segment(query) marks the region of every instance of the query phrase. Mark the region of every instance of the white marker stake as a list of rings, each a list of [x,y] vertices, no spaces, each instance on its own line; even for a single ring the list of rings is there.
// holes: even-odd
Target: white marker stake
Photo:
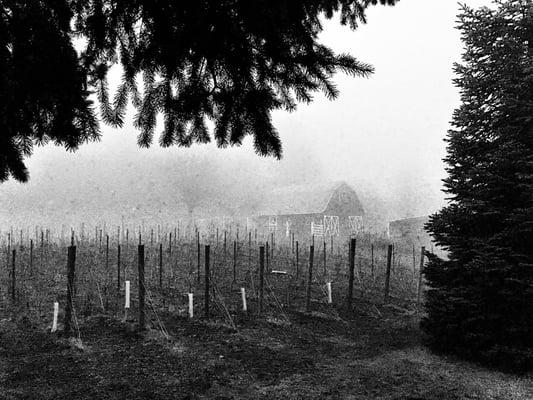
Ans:
[[[245,289],[244,287],[241,288],[241,292],[243,307],[243,311],[246,312],[247,310],[246,296]]]
[[[57,331],[57,322],[58,318],[59,304],[58,302],[54,302],[53,317],[53,321],[51,331],[53,333]]]
[[[331,282],[327,282],[327,286],[328,298],[328,304],[332,304],[332,293]]]
[[[125,282],[125,308],[128,309],[130,308],[130,282],[131,281],[127,280]]]
[[[194,314],[193,307],[193,293],[188,293],[189,311],[189,318],[191,318],[192,319]]]

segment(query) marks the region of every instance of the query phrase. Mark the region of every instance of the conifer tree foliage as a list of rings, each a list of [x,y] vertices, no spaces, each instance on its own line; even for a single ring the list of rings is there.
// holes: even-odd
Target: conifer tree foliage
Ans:
[[[79,63],[78,57],[72,45],[70,23],[73,16],[66,2],[56,1],[15,1],[7,0],[0,3],[0,182],[7,180],[11,174],[17,181],[26,181],[28,174],[23,158],[31,154],[34,143],[43,144],[52,141],[69,149],[76,149],[83,141],[94,140],[99,137],[98,127],[85,84],[86,75]]]
[[[4,0],[0,6],[0,182],[11,176],[23,182],[29,177],[22,159],[32,153],[33,144],[51,141],[75,150],[82,141],[99,139],[98,123],[89,100],[91,92],[96,94],[102,120],[114,126],[123,126],[127,104],[130,100],[136,109],[135,126],[139,128],[138,144],[147,147],[154,141],[157,114],[163,114],[164,126],[158,141],[163,146],[188,146],[196,142],[204,143],[214,138],[218,146],[240,145],[246,135],[251,135],[257,154],[280,157],[282,152],[280,140],[271,120],[271,112],[277,109],[294,110],[298,102],[310,102],[314,92],[321,91],[330,99],[337,97],[338,91],[331,79],[336,70],[356,76],[368,76],[373,68],[348,54],[337,54],[317,40],[322,28],[320,17],[332,18],[337,12],[341,23],[354,28],[366,21],[365,12],[369,6],[377,4],[392,5],[398,0],[141,0]],[[111,99],[107,80],[109,68],[119,63],[123,70],[122,81]],[[77,54],[71,40],[74,36],[84,38],[87,43],[81,54]],[[214,132],[208,132],[207,119],[214,122]]]
[[[459,16],[459,25],[465,47],[462,63],[455,66],[456,75],[455,84],[460,88],[462,104],[454,113],[452,127],[447,136],[447,177],[444,181],[445,190],[449,196],[449,205],[430,218],[427,228],[438,244],[449,252],[447,260],[431,256],[425,272],[429,287],[426,297],[427,316],[421,324],[433,343],[438,348],[501,366],[520,369],[533,368],[533,5],[529,0],[497,1],[494,9],[484,8],[475,10],[465,6]]]

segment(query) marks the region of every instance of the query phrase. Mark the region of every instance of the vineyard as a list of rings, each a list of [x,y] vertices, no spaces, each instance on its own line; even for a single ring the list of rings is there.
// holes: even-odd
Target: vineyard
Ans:
[[[301,399],[343,398],[430,399],[530,399],[530,379],[514,378],[432,354],[424,347],[418,325],[423,297],[423,250],[408,243],[392,243],[386,239],[364,234],[341,241],[335,238],[280,236],[245,230],[240,236],[235,229],[183,234],[177,229],[152,228],[134,231],[118,229],[112,236],[104,227],[95,227],[92,237],[72,232],[69,236],[38,228],[30,238],[27,230],[2,233],[3,263],[1,271],[0,348],[0,399],[92,399],[96,398],[151,399]]]
[[[96,226],[93,238],[71,234],[70,240],[55,238],[49,230],[36,231],[35,239],[24,238],[21,230],[19,239],[11,232],[4,234],[5,264],[1,277],[2,303],[24,308],[40,317],[50,314],[54,302],[59,302],[60,320],[76,323],[76,318],[102,312],[134,319],[145,316],[152,325],[157,325],[159,311],[185,313],[191,317],[206,317],[220,319],[233,326],[236,314],[247,313],[283,316],[287,309],[336,313],[339,308],[353,307],[359,298],[376,299],[401,307],[412,308],[420,300],[422,253],[412,245],[390,244],[384,240],[367,235],[336,243],[333,238],[311,237],[300,240],[292,235],[277,242],[275,234],[259,234],[255,231],[244,232],[244,239],[235,231],[218,230],[209,236],[196,231],[189,235],[180,235],[177,229],[164,231],[159,227],[136,233],[135,241],[130,237],[128,228],[121,236],[120,228],[113,236]],[[65,318],[64,311],[72,314]],[[126,281],[129,289],[126,295]],[[125,297],[129,303],[126,309]]]

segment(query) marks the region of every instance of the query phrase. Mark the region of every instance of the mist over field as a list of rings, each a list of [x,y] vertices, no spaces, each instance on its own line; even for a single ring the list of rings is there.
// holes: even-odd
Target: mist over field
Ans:
[[[116,151],[101,144],[90,144],[72,155],[53,148],[44,148],[30,161],[31,179],[28,184],[9,182],[3,185],[0,194],[2,209],[0,216],[2,225],[23,227],[35,225],[54,227],[64,225],[78,228],[80,223],[92,224],[105,222],[110,226],[120,224],[123,216],[128,222],[139,223],[143,221],[153,223],[174,222],[189,218],[189,203],[194,205],[193,218],[248,216],[256,215],[258,206],[265,203],[275,188],[296,185],[316,185],[344,180],[357,191],[367,214],[375,217],[380,229],[384,229],[388,220],[427,214],[438,206],[441,195],[427,182],[410,182],[404,178],[371,179],[348,170],[345,175],[329,174],[318,153],[308,148],[294,149],[287,146],[285,158],[281,162],[259,158],[242,149],[218,150],[210,146],[205,148],[138,151],[133,145]]]
[[[338,74],[335,80],[341,93],[340,98],[332,103],[319,94],[311,105],[300,104],[296,113],[276,112],[273,119],[284,146],[284,156],[281,161],[255,156],[250,140],[246,140],[241,148],[218,149],[212,144],[182,148],[161,149],[156,143],[149,149],[139,149],[136,144],[137,131],[131,124],[132,110],[123,129],[102,126],[102,142],[86,144],[73,154],[51,145],[37,149],[28,162],[30,181],[26,185],[10,181],[0,186],[0,224],[7,226],[43,225],[48,226],[70,225],[77,226],[82,222],[117,224],[124,218],[135,223],[143,220],[157,222],[183,219],[189,214],[187,202],[194,203],[193,217],[214,216],[254,215],[257,204],[267,198],[275,187],[345,181],[354,188],[379,232],[389,220],[431,214],[444,204],[444,196],[440,189],[444,173],[442,160],[445,150],[444,138],[453,109],[458,105],[458,93],[451,83],[453,62],[460,59],[459,33],[452,29],[458,7],[454,2],[434,2],[429,8],[420,0],[401,3],[393,8],[374,8],[369,11],[369,24],[354,32],[331,21],[327,21],[323,41],[337,50],[355,53],[363,61],[373,64],[377,72],[368,79],[354,78]],[[396,60],[403,60],[400,74]],[[471,5],[489,4],[480,0]],[[384,29],[395,34],[381,35]]]

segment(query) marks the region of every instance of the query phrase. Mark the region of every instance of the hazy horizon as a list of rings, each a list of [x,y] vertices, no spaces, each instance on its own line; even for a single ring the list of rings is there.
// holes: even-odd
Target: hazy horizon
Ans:
[[[132,127],[132,111],[122,130],[102,126],[102,141],[85,145],[73,154],[51,145],[40,148],[27,161],[30,173],[30,183],[20,184],[12,180],[0,185],[1,212],[0,223],[14,226],[23,221],[40,224],[56,220],[63,211],[69,214],[65,221],[102,218],[102,210],[117,212],[109,203],[126,200],[139,205],[138,214],[154,202],[176,212],[181,212],[179,180],[180,170],[187,159],[209,160],[210,167],[221,176],[213,178],[242,191],[253,191],[264,196],[272,186],[299,183],[310,184],[333,181],[346,181],[357,191],[367,211],[381,214],[383,221],[429,214],[438,210],[444,203],[441,180],[444,176],[445,137],[453,111],[459,104],[458,90],[453,85],[452,63],[460,61],[462,47],[459,33],[454,27],[459,6],[454,2],[432,2],[431,7],[421,0],[404,1],[393,7],[373,7],[368,13],[368,23],[354,32],[338,24],[338,19],[327,21],[322,36],[324,43],[331,46],[338,52],[348,52],[375,67],[375,73],[368,80],[337,74],[335,80],[341,96],[332,102],[318,94],[311,105],[300,104],[294,113],[276,112],[272,117],[283,143],[284,156],[281,161],[255,156],[249,137],[240,148],[217,149],[214,143],[186,148],[172,147],[164,150],[156,143],[149,149],[139,149],[136,144],[137,131]],[[468,1],[471,6],[489,5],[489,0]],[[95,192],[94,198],[83,200],[84,195]]]

